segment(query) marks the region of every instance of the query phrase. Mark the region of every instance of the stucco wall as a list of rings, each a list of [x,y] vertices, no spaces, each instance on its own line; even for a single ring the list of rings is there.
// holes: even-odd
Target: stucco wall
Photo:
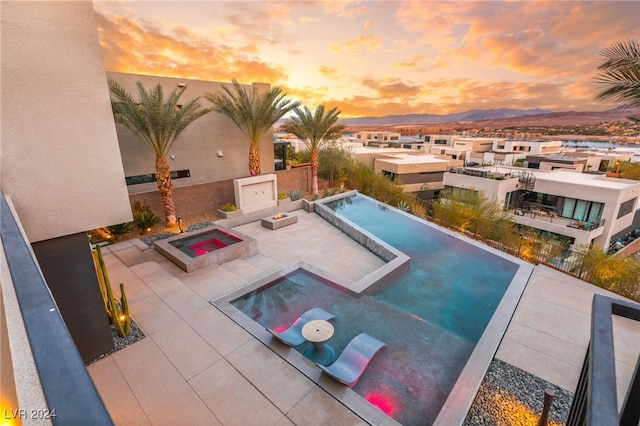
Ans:
[[[130,221],[131,214],[109,98],[92,2],[56,2],[0,2],[1,36],[1,185],[5,194],[11,195],[30,241],[34,242],[77,233],[103,226]]]
[[[222,114],[212,112],[191,123],[176,141],[167,158],[172,171],[190,170],[190,177],[172,180],[175,188],[215,181],[249,176],[248,160],[249,146],[245,136],[231,120]],[[226,86],[233,92],[232,83],[226,83],[121,73],[107,72],[107,77],[116,81],[137,99],[136,81],[140,81],[147,90],[160,84],[167,95],[181,84],[185,84],[186,88],[180,99],[185,103],[192,98],[201,97],[200,104],[204,107],[211,107],[211,103],[202,97],[206,93],[224,93],[222,87]],[[134,176],[155,173],[155,157],[147,147],[123,127],[117,125],[117,131],[122,160],[126,176]],[[269,131],[261,138],[260,145],[261,169],[262,174],[274,172],[273,132]],[[128,186],[128,191],[132,194],[152,191],[157,188],[156,182]],[[255,83],[254,85],[261,94],[270,90],[270,85]],[[242,85],[250,90],[252,86]],[[222,153],[222,157],[218,156],[218,151]]]

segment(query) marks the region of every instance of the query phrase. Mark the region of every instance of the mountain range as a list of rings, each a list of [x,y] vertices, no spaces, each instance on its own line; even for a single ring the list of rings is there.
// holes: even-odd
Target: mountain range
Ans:
[[[445,115],[431,114],[390,115],[379,117],[362,117],[339,120],[339,123],[350,127],[367,126],[401,126],[414,125],[453,124],[502,125],[530,125],[534,124],[541,125],[581,125],[596,124],[604,122],[623,121],[630,115],[640,113],[640,108],[625,105],[614,109],[603,111],[580,111],[552,112],[540,109],[523,110],[502,108],[503,109],[473,110]]]
[[[540,109],[523,110],[502,108],[501,109],[479,110],[472,110],[464,112],[447,114],[448,115],[430,114],[389,115],[380,117],[362,117],[339,120],[339,124],[350,125],[395,125],[418,124],[432,124],[454,122],[491,120],[518,117],[528,115],[537,115],[550,113],[551,112]]]

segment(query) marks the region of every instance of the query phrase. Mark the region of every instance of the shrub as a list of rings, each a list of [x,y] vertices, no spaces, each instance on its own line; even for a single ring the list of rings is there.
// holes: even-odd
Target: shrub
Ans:
[[[129,223],[122,223],[120,224],[112,225],[107,227],[107,231],[114,236],[116,240],[120,240],[124,235],[131,231],[131,224]]]
[[[233,203],[229,202],[221,205],[220,210],[226,212],[230,212],[237,211],[238,209],[238,207]]]
[[[140,235],[144,234],[145,231],[149,231],[152,227],[162,220],[150,210],[141,210],[133,213],[134,224],[140,229]]]
[[[292,201],[294,201],[299,200],[303,198],[305,194],[305,191],[301,190],[296,190],[294,191],[290,191],[288,194],[288,195]]]
[[[280,200],[283,200],[289,197],[289,194],[285,193],[278,193],[277,197],[279,201]]]

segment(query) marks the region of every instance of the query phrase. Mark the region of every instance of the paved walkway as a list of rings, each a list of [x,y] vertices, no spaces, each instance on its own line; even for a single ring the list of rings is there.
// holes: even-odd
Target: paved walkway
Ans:
[[[146,334],[146,338],[88,367],[90,373],[115,423],[119,425],[194,425],[198,424],[213,425],[350,425],[363,424],[362,420],[207,302],[298,260],[302,260],[355,281],[382,266],[382,261],[317,216],[298,209],[299,223],[276,231],[265,229],[257,222],[237,227],[239,231],[258,239],[259,254],[250,258],[212,266],[187,274],[138,240],[127,241],[104,248],[105,258],[112,283],[124,282],[133,318]],[[607,293],[592,286],[545,267],[536,267],[496,357],[573,392],[586,349],[589,333],[590,303],[593,292]],[[616,353],[621,350],[616,370],[619,377],[629,377],[638,357],[640,329],[634,322],[616,321]]]

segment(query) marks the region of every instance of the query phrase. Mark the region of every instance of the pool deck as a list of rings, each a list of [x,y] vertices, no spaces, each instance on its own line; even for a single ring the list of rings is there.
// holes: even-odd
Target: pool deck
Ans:
[[[274,231],[261,226],[259,221],[234,228],[257,239],[259,254],[246,259],[206,267],[188,274],[137,239],[104,247],[103,252],[112,283],[124,283],[132,316],[145,333],[146,338],[88,367],[89,372],[116,425],[170,424],[175,425],[353,425],[366,423],[217,309],[209,301],[300,260],[355,281],[381,267],[382,261],[316,215],[297,210],[298,223]],[[549,268],[537,265],[497,352],[496,357],[570,391],[574,391],[589,339],[591,300],[594,293],[615,295]],[[619,379],[631,377],[639,351],[640,326],[637,322],[615,318],[616,372]],[[623,383],[619,388],[619,401],[623,399],[626,388]],[[396,423],[382,418],[381,425]]]

